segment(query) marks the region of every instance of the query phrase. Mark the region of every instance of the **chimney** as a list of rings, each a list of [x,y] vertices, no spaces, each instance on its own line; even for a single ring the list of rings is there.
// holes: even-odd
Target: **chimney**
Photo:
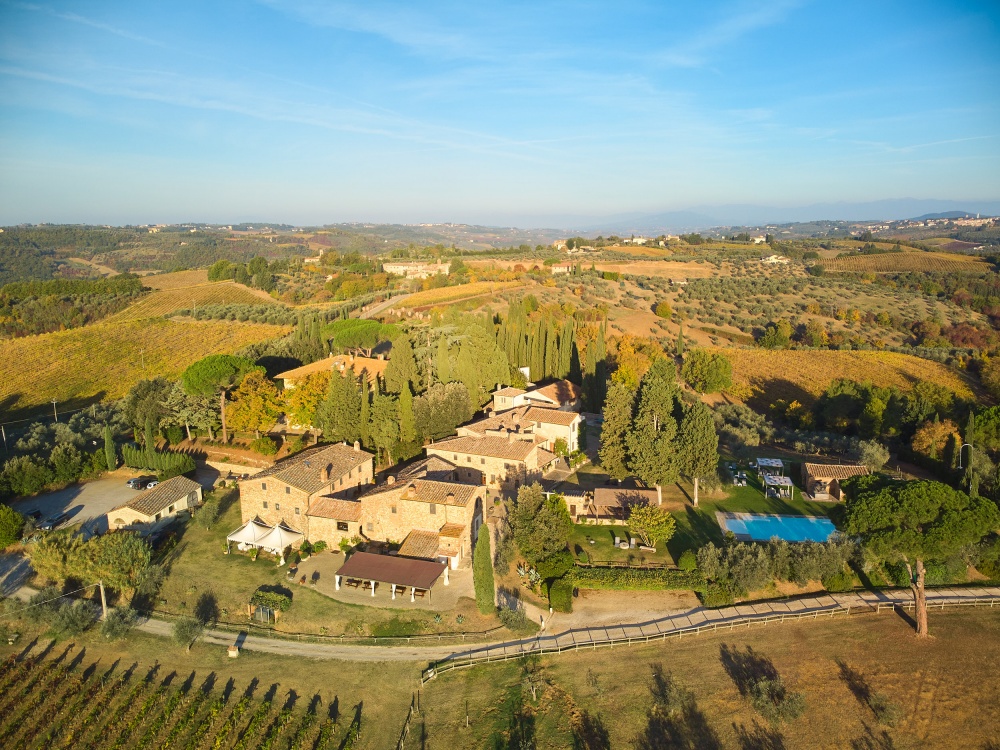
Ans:
[[[512,431],[508,431],[507,435],[509,444],[514,442],[514,432]]]
[[[493,418],[496,416],[496,412],[492,410],[488,412],[488,416],[489,418]]]
[[[395,478],[393,475],[389,475],[386,480],[387,485],[393,485],[395,482]]]
[[[325,468],[322,469],[321,474],[321,479],[325,482],[331,480],[332,468],[332,464],[327,464]]]
[[[454,493],[450,492],[449,492],[446,497],[446,501],[450,504],[454,504],[455,498],[455,497]]]
[[[360,447],[360,442],[356,440],[355,442],[354,440],[354,449],[356,452],[360,452],[361,448]]]

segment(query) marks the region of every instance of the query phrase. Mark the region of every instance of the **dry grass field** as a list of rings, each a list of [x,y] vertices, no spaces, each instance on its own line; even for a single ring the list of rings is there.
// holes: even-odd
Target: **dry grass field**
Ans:
[[[411,308],[433,305],[452,303],[486,294],[496,293],[516,287],[523,286],[522,282],[515,281],[505,282],[488,282],[482,281],[458,286],[446,287],[418,292],[401,301],[392,307]]]
[[[207,269],[190,270],[149,275],[143,278],[143,285],[158,290],[163,290],[194,286],[209,283]]]
[[[113,320],[81,328],[15,339],[4,343],[4,356],[0,364],[0,402],[7,411],[21,411],[44,406],[56,398],[64,409],[98,399],[122,397],[137,380],[159,376],[175,377],[191,363],[209,354],[234,352],[244,346],[281,335],[289,329],[280,326],[224,321],[190,321],[176,322],[154,318],[145,320]]]
[[[942,364],[900,353],[867,351],[732,349],[715,349],[728,358],[733,366],[734,393],[745,399],[760,401],[765,407],[779,398],[789,401],[796,400],[808,406],[823,392],[832,380],[842,378],[908,390],[921,381],[932,382],[947,388],[962,398],[973,398],[975,394],[970,381],[950,368]]]
[[[600,262],[595,264],[596,270],[639,276],[658,276],[667,278],[680,279],[705,278],[715,276],[731,276],[731,267],[725,263],[719,268],[709,262],[657,260],[646,261]]]
[[[933,252],[904,252],[836,258],[824,261],[823,265],[827,271],[868,272],[881,273],[916,272],[934,272],[943,273],[950,272],[979,274],[989,270],[989,265],[979,257]]]
[[[992,749],[1000,722],[1000,682],[994,678],[1000,663],[1000,616],[988,610],[930,614],[931,639],[920,643],[900,616],[887,613],[825,623],[786,624],[638,647],[573,653],[541,659],[536,699],[522,684],[522,663],[505,663],[443,674],[423,688],[420,733],[428,738],[424,748],[521,747],[554,748],[738,748],[764,750],[803,748],[844,748],[891,750],[895,748]],[[774,668],[790,690],[804,694],[805,710],[801,718],[776,726],[769,725],[750,707],[723,661],[759,672]],[[669,683],[691,694],[687,710],[653,710],[659,691],[654,675],[661,673],[660,687]],[[893,727],[879,722],[863,698],[866,690],[886,697],[899,713]],[[533,740],[532,744],[508,744],[514,726]],[[582,737],[605,738],[587,745]]]
[[[211,304],[278,304],[269,294],[229,281],[223,281],[189,286],[171,286],[149,293],[127,308],[108,319],[109,321],[120,322],[167,315],[177,310]]]

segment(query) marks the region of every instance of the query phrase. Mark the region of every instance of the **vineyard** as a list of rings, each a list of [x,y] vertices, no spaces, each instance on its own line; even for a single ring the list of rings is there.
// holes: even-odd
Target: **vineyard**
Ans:
[[[247,345],[279,336],[290,330],[282,326],[221,321],[195,321],[173,322],[158,317],[146,320],[104,322],[81,328],[15,339],[4,343],[5,355],[0,363],[0,400],[10,412],[46,405],[51,410],[50,400],[56,399],[66,408],[66,402],[77,405],[99,398],[116,398],[124,395],[133,384],[141,379],[159,376],[176,377],[191,363],[211,353],[231,353]]]
[[[918,272],[961,273],[980,274],[989,270],[989,265],[978,257],[934,252],[903,252],[835,258],[822,263],[827,271],[887,273]]]
[[[961,375],[943,364],[900,353],[863,351],[735,349],[716,349],[729,360],[733,367],[734,394],[747,399],[759,393],[769,404],[777,399],[796,400],[808,406],[824,391],[832,380],[840,378],[909,390],[918,382],[925,381],[946,387],[961,398],[973,398],[974,394],[968,381]]]
[[[265,293],[244,286],[231,281],[224,281],[183,287],[168,287],[151,292],[127,308],[107,320],[117,322],[130,321],[166,315],[181,309],[208,305],[241,304],[259,305],[264,304],[278,304],[275,300]]]
[[[96,661],[84,667],[85,651],[69,646],[55,657],[32,656],[19,660],[13,655],[0,665],[0,746],[14,748],[101,748],[137,750],[175,748],[179,750],[317,750],[358,748],[361,731],[361,710],[339,717],[316,695],[303,706],[294,690],[279,699],[277,683],[260,695],[256,678],[241,691],[232,680],[217,687],[214,673],[199,676],[193,672],[185,678],[160,665],[122,669],[117,661],[109,667]]]
[[[143,285],[156,290],[174,289],[199,285],[208,283],[208,269],[195,269],[197,270],[180,271],[168,273],[154,274],[143,277]]]

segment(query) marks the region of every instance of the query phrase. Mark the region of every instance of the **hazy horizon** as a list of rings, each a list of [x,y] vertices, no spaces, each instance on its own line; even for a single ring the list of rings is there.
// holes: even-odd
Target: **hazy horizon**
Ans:
[[[933,206],[919,213],[1000,205],[1000,43],[1000,6],[989,2],[907,3],[721,2],[698,5],[644,2],[607,6],[579,3],[516,4],[490,8],[440,2],[418,7],[407,4],[265,0],[244,4],[178,2],[154,7],[117,2],[0,3],[0,97],[0,223],[108,223],[239,222],[264,216],[290,223],[461,223],[532,228],[595,226],[618,217],[692,212],[728,224],[727,214],[774,222],[811,208],[909,202]],[[810,219],[905,218],[901,216],[814,215]]]

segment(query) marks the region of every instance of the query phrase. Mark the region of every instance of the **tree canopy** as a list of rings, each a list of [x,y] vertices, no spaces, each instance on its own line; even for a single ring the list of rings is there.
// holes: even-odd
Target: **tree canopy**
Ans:
[[[551,555],[566,548],[571,530],[572,522],[562,496],[552,495],[546,498],[540,485],[536,484],[521,486],[513,505],[511,520],[515,542],[527,561],[535,565]]]
[[[254,363],[245,358],[231,355],[219,354],[205,357],[189,366],[183,373],[181,381],[186,392],[191,395],[209,396],[238,385],[246,374],[255,368]]]

